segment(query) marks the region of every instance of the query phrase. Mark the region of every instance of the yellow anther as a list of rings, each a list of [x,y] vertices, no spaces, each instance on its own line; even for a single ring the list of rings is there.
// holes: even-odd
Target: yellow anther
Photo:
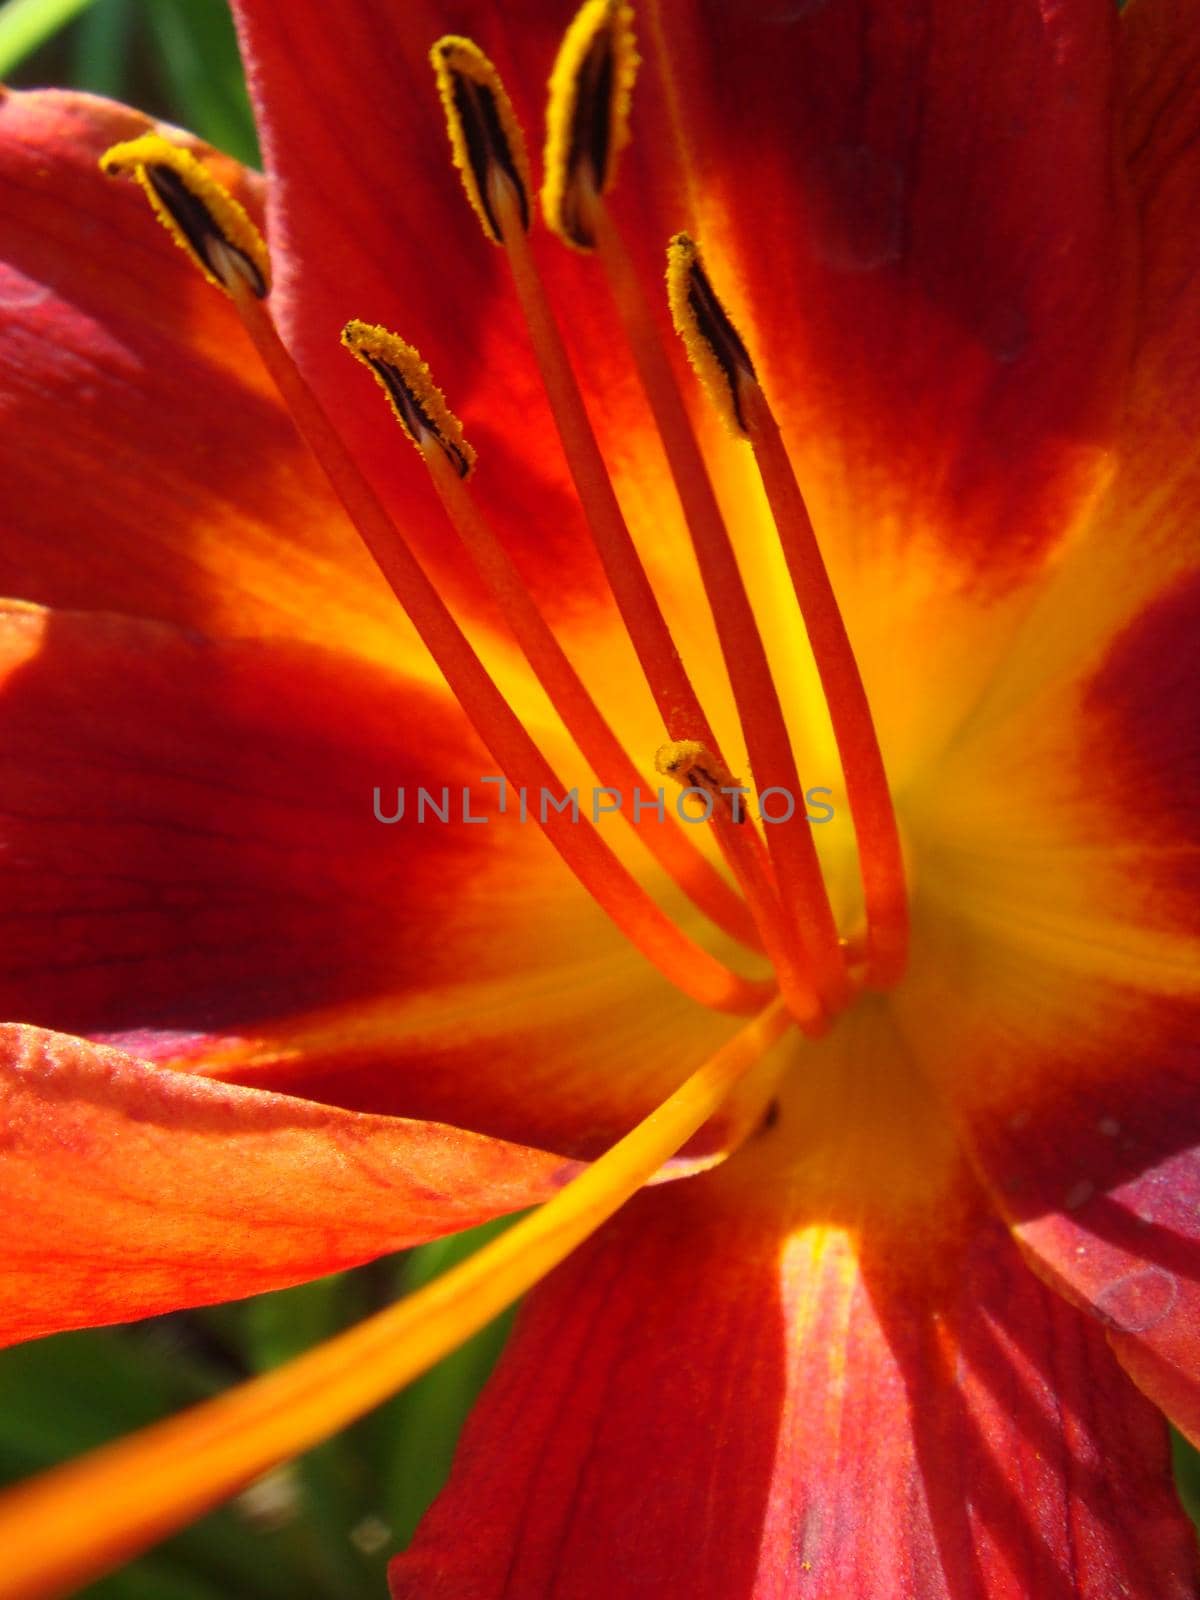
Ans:
[[[529,195],[533,187],[524,136],[498,73],[488,57],[470,39],[449,35],[437,40],[430,53],[447,122],[455,166],[459,168],[466,193],[486,232],[495,244],[504,242],[495,187],[507,183],[514,191],[522,226],[528,231],[531,218]]]
[[[413,347],[384,328],[355,320],[347,323],[341,335],[344,346],[372,372],[387,395],[391,408],[407,435],[422,453],[431,441],[437,444],[463,479],[473,470],[477,455],[464,436],[461,423],[450,410],[440,389],[435,384],[428,366]]]
[[[655,769],[661,776],[670,777],[685,788],[700,791],[709,796],[710,800],[732,813],[734,821],[746,821],[741,799],[749,791],[734,779],[725,765],[702,743],[692,740],[670,742],[658,748],[655,755]],[[711,806],[706,814],[711,816]]]
[[[618,155],[628,141],[632,89],[639,63],[635,44],[632,7],[621,0],[586,0],[563,38],[549,83],[542,206],[547,225],[568,244],[587,251],[596,243],[588,215],[590,196],[608,192],[615,179]]]
[[[152,133],[112,146],[100,159],[100,169],[110,176],[131,176],[141,184],[156,214],[180,247],[186,250],[210,281],[228,292],[233,274],[240,276],[261,299],[270,289],[270,267],[266,243],[242,206],[211,175],[192,153]]]
[[[682,232],[673,237],[668,246],[667,283],[669,303],[675,327],[683,341],[689,360],[731,432],[740,437],[748,436],[742,405],[741,386],[745,381],[757,383],[754,367],[745,345],[713,289],[700,260],[698,245]]]

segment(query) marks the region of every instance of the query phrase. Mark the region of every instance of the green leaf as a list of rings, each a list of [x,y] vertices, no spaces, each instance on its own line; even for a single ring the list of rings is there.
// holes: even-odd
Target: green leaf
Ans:
[[[228,1377],[193,1348],[183,1319],[162,1319],[130,1330],[74,1332],[0,1351],[0,1482],[14,1482],[145,1425],[224,1387]],[[268,1487],[254,1486],[233,1503],[198,1522],[125,1571],[106,1578],[87,1590],[90,1600],[226,1600],[295,1600],[299,1594],[318,1600],[349,1600],[348,1590],[326,1583],[303,1512],[303,1496],[286,1474]]]
[[[0,10],[0,77],[4,77],[91,4],[93,0],[7,0]]]
[[[179,108],[177,119],[214,145],[250,165],[259,164],[259,152],[234,29],[224,0],[158,0],[147,12],[153,46],[170,102]]]
[[[1172,1456],[1176,1486],[1185,1510],[1200,1531],[1200,1453],[1181,1435],[1172,1428],[1171,1433]]]
[[[131,99],[130,69],[134,53],[135,27],[134,0],[94,0],[72,31],[70,60],[72,85],[116,99]]]

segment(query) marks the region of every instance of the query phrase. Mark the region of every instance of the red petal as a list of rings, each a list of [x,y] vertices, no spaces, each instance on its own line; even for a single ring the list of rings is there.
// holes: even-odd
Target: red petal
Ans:
[[[446,693],[345,656],[290,642],[211,643],[160,624],[12,608],[0,612],[0,828],[5,904],[0,1013],[121,1044],[138,1056],[352,1109],[428,1117],[575,1153],[597,1153],[656,1105],[737,1026],[683,999],[625,943],[551,853],[535,823],[520,825],[515,798],[504,816],[495,814],[496,787],[479,781],[493,769]],[[762,1097],[753,1085],[705,1135],[708,1151],[734,1140]],[[418,789],[451,793],[450,820],[420,819]],[[376,785],[387,815],[405,789],[405,820],[387,827],[372,812]],[[463,824],[459,807],[464,788],[482,825]]]
[[[1131,322],[1133,229],[1115,186],[1115,12],[1104,0],[1075,0],[1052,11],[1030,0],[981,16],[949,0],[877,0],[865,7],[701,8],[680,0],[665,5],[662,35],[682,111],[698,225],[715,230],[735,266],[736,304],[747,309],[767,379],[791,433],[820,530],[868,539],[864,559],[933,540],[968,575],[994,586],[1040,560],[1070,525],[1073,497],[1115,424]],[[655,65],[660,41],[650,25],[646,50]]]
[[[401,615],[304,451],[226,297],[212,290],[153,220],[139,191],[102,176],[97,158],[108,145],[145,129],[142,115],[85,96],[48,92],[0,95],[0,209],[4,239],[0,281],[0,400],[6,417],[0,447],[8,527],[0,560],[0,592],[54,605],[121,610],[236,634],[283,632],[310,639],[349,640],[360,653],[395,659],[408,636]],[[256,212],[262,183],[227,159],[201,150],[217,174]]]
[[[757,1158],[751,1145],[719,1172],[641,1198],[536,1292],[466,1434],[449,1486],[390,1575],[394,1600],[498,1600],[499,1596],[682,1594],[719,1600],[783,1600],[783,1596],[950,1597],[1187,1596],[1195,1591],[1194,1536],[1172,1493],[1163,1423],[1111,1361],[1100,1333],[1028,1273],[1004,1232],[934,1180],[915,1212],[902,1188],[893,1220],[873,1205],[867,1217],[851,1194],[861,1176],[843,1141],[828,1160],[857,1169],[819,1204],[799,1202],[777,1170],[746,1195],[745,1171]]]
[[[1123,1034],[1077,1041],[1070,1054],[1048,1055],[1039,1063],[1043,1090],[1030,1105],[1017,1091],[985,1108],[976,1104],[965,1112],[977,1161],[1033,1264],[1053,1284],[1102,1323],[1118,1356],[1145,1392],[1194,1438],[1200,1439],[1200,1061],[1194,1046],[1200,1007],[1128,1000]]]
[[[0,1343],[242,1296],[302,1281],[544,1199],[571,1173],[559,1158],[430,1123],[360,1115],[156,1069],[119,1052],[37,1029],[6,1026],[0,1030],[0,1076],[5,1132],[0,1145],[0,1170],[11,1219],[0,1253],[7,1290],[0,1318]]]
[[[1194,903],[1197,855],[1197,726],[1190,712],[1200,680],[1197,621],[1200,585],[1192,581],[1165,592],[1079,682],[1067,677],[1002,718],[989,706],[938,774],[939,791],[922,823],[927,853],[921,872],[924,901],[912,971],[895,1001],[913,1043],[957,1116],[995,1198],[1045,1277],[1099,1318],[1118,1353],[1146,1392],[1191,1432],[1200,1436],[1200,1064],[1195,1045],[1200,1008]]]
[[[713,250],[732,314],[746,332],[781,420],[846,617],[893,783],[900,790],[931,763],[982,694],[1029,602],[1022,581],[1042,578],[1082,521],[1108,472],[1132,337],[1135,234],[1127,192],[1119,181],[1115,11],[1105,0],[1073,0],[1052,10],[1032,0],[979,13],[954,1],[875,0],[861,6],[706,7],[697,26],[689,0],[667,1],[662,30],[645,29],[650,83],[660,54],[670,58],[690,152],[693,224]]]
[[[1153,761],[1162,774],[1170,771],[1168,724],[1174,716],[1179,737],[1190,732],[1184,701],[1194,658],[1186,648],[1196,606],[1197,520],[1200,515],[1200,464],[1195,447],[1194,419],[1200,402],[1200,217],[1189,201],[1200,185],[1200,64],[1194,46],[1200,25],[1196,0],[1141,0],[1121,12],[1125,145],[1139,222],[1140,264],[1137,339],[1120,429],[1113,444],[1114,477],[1093,516],[1042,594],[979,713],[994,716],[1022,696],[1043,692],[1057,679],[1086,677],[1110,651],[1110,659],[1093,692],[1127,714],[1109,731],[1114,746],[1160,744]],[[1188,773],[1177,763],[1176,782],[1183,786]],[[1138,679],[1148,670],[1155,676],[1153,688]]]
[[[518,924],[509,923],[509,951],[498,951],[482,926],[489,912],[502,919],[503,879],[516,851],[530,873],[556,873],[537,831],[415,823],[416,786],[475,785],[481,814],[490,793],[477,782],[489,764],[445,693],[309,646],[283,643],[215,644],[151,622],[20,608],[1,615],[9,937],[1,1008],[50,1026],[93,1033],[140,1027],[216,1031],[284,1013],[444,980],[449,973],[510,971],[520,959]],[[406,823],[387,828],[372,813],[373,790],[413,785]],[[538,936],[525,913],[525,952]],[[520,910],[510,888],[508,913]],[[436,918],[442,938],[428,939]]]

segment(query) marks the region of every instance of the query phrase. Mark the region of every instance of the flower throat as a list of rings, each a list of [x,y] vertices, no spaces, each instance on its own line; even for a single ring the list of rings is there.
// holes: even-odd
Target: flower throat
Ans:
[[[863,930],[839,933],[810,831],[804,823],[761,831],[729,798],[737,784],[683,662],[623,515],[530,244],[533,188],[525,139],[496,68],[471,40],[447,35],[430,51],[456,165],[486,237],[502,249],[584,520],[667,737],[655,760],[658,772],[708,796],[710,821],[732,884],[680,826],[622,812],[662,869],[713,924],[771,961],[772,979],[744,978],[687,935],[657,904],[591,825],[551,810],[540,824],[567,866],[633,945],[675,986],[708,1008],[740,1014],[760,1013],[776,993],[799,1028],[817,1036],[861,988],[888,988],[904,970],[908,938],[907,898],[899,837],[875,731],[855,659],[794,472],[749,351],[709,279],[695,241],[681,232],[667,246],[667,285],[672,317],[693,366],[726,424],[754,453],[828,707],[856,837],[865,912]],[[648,300],[607,200],[625,142],[637,59],[630,7],[615,0],[587,0],[564,39],[550,85],[542,211],[549,228],[571,248],[594,255],[611,293],[681,504],[758,788],[803,793],[779,695],[711,478]],[[149,134],[107,151],[102,167],[138,178],[160,218],[210,279],[229,294],[305,440],[476,731],[514,787],[562,789],[547,760],[489,674],[283,346],[264,303],[271,287],[266,246],[243,210],[186,150]],[[603,785],[636,788],[641,772],[565,653],[468,486],[476,455],[417,350],[383,327],[356,320],[345,325],[342,343],[372,372],[427,467],[448,520],[572,739]]]

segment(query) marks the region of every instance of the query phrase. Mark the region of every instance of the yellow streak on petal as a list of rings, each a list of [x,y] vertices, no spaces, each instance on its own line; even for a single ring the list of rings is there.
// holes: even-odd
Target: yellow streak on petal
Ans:
[[[580,182],[592,184],[595,193],[607,194],[615,182],[619,154],[628,142],[632,91],[639,63],[634,36],[632,7],[621,0],[586,0],[565,34],[549,81],[542,200],[543,213],[548,227],[573,248],[589,250],[594,244],[583,218],[587,198],[577,193]],[[596,86],[585,79],[596,68],[599,49],[607,52],[606,135],[602,171],[597,171],[586,150],[580,150],[575,128],[582,94],[594,94]]]
[[[429,53],[446,118],[454,165],[458,168],[468,198],[490,240],[503,244],[503,234],[489,189],[497,179],[496,166],[504,168],[503,175],[517,191],[524,222],[527,229],[532,179],[524,135],[496,67],[478,46],[468,38],[447,34],[436,42]],[[464,92],[469,98],[474,92],[475,108],[487,122],[487,113],[495,113],[486,147],[472,149],[459,98]]]
[[[223,274],[232,267],[227,255],[207,254],[187,232],[154,180],[154,172],[173,174],[190,197],[206,212],[214,230],[208,248],[219,253],[221,245],[242,259],[257,276],[256,293],[266,294],[271,284],[270,262],[264,239],[240,203],[219,184],[189,150],[172,144],[157,134],[148,133],[110,147],[100,158],[100,169],[109,176],[131,176],[141,185],[154,211],[179,246],[193,259],[209,282],[229,292]]]
[[[405,1300],[263,1377],[41,1476],[0,1497],[0,1600],[54,1600],[126,1560],[235,1492],[276,1464],[310,1447],[380,1403],[478,1330],[546,1275],[623,1204],[699,1129],[792,1022],[778,999],[733,1037],[632,1131],[546,1204],[464,1263]]]

